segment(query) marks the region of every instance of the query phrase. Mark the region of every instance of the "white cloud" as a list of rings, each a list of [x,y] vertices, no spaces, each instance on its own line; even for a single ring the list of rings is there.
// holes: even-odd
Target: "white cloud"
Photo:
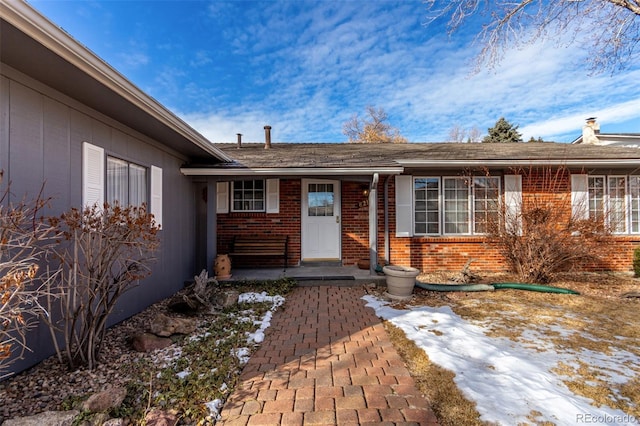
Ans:
[[[595,115],[607,124],[639,117],[640,69],[613,75],[592,75],[580,65],[585,53],[580,49],[563,47],[563,43],[540,42],[505,52],[504,60],[495,68],[470,75],[471,64],[479,48],[462,37],[449,40],[445,34],[434,34],[420,24],[422,9],[411,4],[383,2],[362,4],[358,2],[284,3],[279,2],[246,11],[232,18],[243,22],[241,26],[228,26],[223,30],[235,59],[243,58],[242,74],[248,90],[232,92],[216,81],[180,83],[186,76],[176,76],[174,88],[165,79],[164,84],[177,97],[186,96],[191,106],[181,106],[188,121],[214,141],[235,141],[235,133],[245,133],[245,140],[263,141],[263,125],[272,124],[274,140],[290,142],[333,142],[346,140],[341,132],[342,124],[354,113],[363,113],[366,104],[384,108],[395,126],[411,141],[444,141],[455,123],[468,130],[475,127],[484,132],[502,117],[519,126],[524,139],[542,137],[546,140],[569,141],[578,136],[585,117]],[[212,9],[220,22],[231,19],[232,6]],[[209,64],[210,53],[198,50],[192,57],[192,63]]]
[[[209,64],[213,62],[208,52],[203,50],[197,50],[192,56],[192,58],[190,62],[189,61],[190,66],[196,67],[200,67]]]
[[[599,108],[592,108],[585,106],[577,113],[573,113],[559,117],[532,123],[520,129],[526,140],[530,137],[542,137],[546,140],[565,142],[569,142],[581,135],[581,129],[584,124],[587,117],[596,116],[601,124],[601,132],[607,133],[607,126],[611,126],[618,123],[623,123],[631,119],[637,119],[637,125],[636,132],[640,130],[640,99],[633,100]]]
[[[131,52],[129,53],[123,53],[119,55],[122,62],[127,68],[137,68],[148,64],[150,59],[148,55],[144,53],[140,52]]]

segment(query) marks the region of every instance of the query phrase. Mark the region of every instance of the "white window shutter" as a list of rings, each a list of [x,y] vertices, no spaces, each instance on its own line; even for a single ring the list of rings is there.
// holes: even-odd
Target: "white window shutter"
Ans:
[[[229,213],[229,182],[216,182],[216,213]]]
[[[149,211],[154,217],[156,224],[161,227],[162,226],[163,198],[163,194],[162,169],[155,166],[151,166],[151,180],[150,184],[151,190],[150,206]]]
[[[82,175],[82,202],[83,206],[92,206],[96,203],[100,209],[104,204],[105,181],[105,170],[104,149],[100,147],[90,144],[87,142],[83,142]]]
[[[267,179],[266,184],[267,193],[266,198],[266,213],[279,213],[279,179]]]
[[[522,230],[522,218],[521,214],[522,204],[522,175],[504,175],[504,181],[505,189],[504,193],[505,211],[505,225],[508,231],[509,231],[521,236]]]
[[[588,219],[589,215],[588,202],[588,174],[571,174],[571,193],[572,215],[574,219]]]
[[[396,237],[409,237],[413,236],[413,177],[409,175],[397,175],[395,180],[396,216]]]

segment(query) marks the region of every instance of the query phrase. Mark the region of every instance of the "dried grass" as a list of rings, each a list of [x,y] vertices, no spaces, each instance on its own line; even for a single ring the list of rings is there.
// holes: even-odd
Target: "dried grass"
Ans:
[[[414,342],[408,339],[401,330],[390,323],[385,321],[384,325],[395,347],[407,364],[407,366],[415,380],[417,386],[428,401],[442,426],[477,425],[489,425],[485,422],[482,422],[473,402],[467,400],[454,383],[455,374],[432,363],[423,350],[416,346]]]
[[[640,299],[623,297],[627,293],[640,291],[640,281],[628,275],[612,274],[565,274],[552,285],[580,291],[581,296],[512,290],[502,290],[491,292],[433,292],[416,288],[415,295],[409,305],[449,306],[464,319],[488,327],[490,336],[507,338],[539,351],[547,351],[551,344],[558,352],[571,352],[590,351],[609,356],[615,353],[627,352],[640,358]],[[482,424],[472,402],[465,400],[453,381],[454,374],[431,364],[423,351],[415,348],[388,325],[392,339],[405,359],[420,389],[429,398],[442,425]],[[619,409],[636,418],[640,418],[640,379],[635,378],[624,383],[613,383],[606,378],[604,367],[580,362],[571,365],[559,364],[552,371],[563,377],[563,381],[574,393],[593,400],[593,406],[605,405]],[[422,282],[447,283],[452,274],[438,273],[418,277]],[[513,277],[506,275],[483,276],[483,283],[513,281]],[[640,365],[629,362],[624,366],[631,371],[630,376],[640,377]],[[531,413],[529,417],[533,424],[548,424],[537,419],[540,413]]]

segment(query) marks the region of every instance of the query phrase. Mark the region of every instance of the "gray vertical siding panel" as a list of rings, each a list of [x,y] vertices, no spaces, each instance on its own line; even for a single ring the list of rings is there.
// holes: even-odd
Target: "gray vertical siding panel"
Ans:
[[[112,132],[110,127],[103,123],[92,118],[91,123],[91,139],[90,143],[104,148],[106,152],[112,152],[113,150]]]
[[[44,172],[44,139],[43,134],[45,127],[44,96],[21,84],[11,81],[9,87],[8,116],[9,114],[8,147],[8,156],[9,172],[7,179],[11,179],[11,192],[13,196],[12,200],[16,201],[24,199],[28,201],[37,197],[46,179]],[[39,360],[54,354],[48,330],[45,326],[40,324],[29,332],[27,344],[31,352],[27,352],[24,358],[16,362],[11,368],[19,371],[32,365]],[[45,186],[44,197],[53,196],[47,191],[53,188]],[[56,211],[48,211],[50,215]]]
[[[152,275],[141,282],[139,286],[126,293],[118,305],[111,319],[110,324],[118,322],[154,303],[172,295],[183,287],[185,281],[193,277],[194,273],[195,251],[195,212],[192,195],[193,189],[191,181],[179,172],[179,168],[182,163],[180,159],[166,155],[158,157],[151,153],[147,153],[152,164],[163,168],[163,223],[160,249],[156,254],[157,259],[152,265]],[[135,157],[130,159],[135,162]]]
[[[0,170],[4,170],[7,175],[9,172],[8,168],[9,148],[9,91],[10,81],[3,76],[0,76]]]
[[[82,181],[82,143],[87,142],[103,147],[106,152],[146,166],[154,165],[163,168],[163,229],[161,233],[161,247],[157,255],[157,261],[152,266],[152,275],[122,297],[108,323],[114,324],[135,314],[153,303],[170,296],[183,287],[185,280],[192,279],[195,274],[195,226],[196,216],[194,183],[178,171],[186,159],[173,154],[122,126],[107,124],[111,121],[97,113],[87,112],[62,96],[40,93],[15,80],[3,76],[0,85],[0,121],[0,166],[10,171],[10,178],[13,182],[12,191],[20,198],[36,195],[46,180],[45,194],[54,198],[50,214],[58,215],[71,207],[81,207]],[[14,365],[16,371],[22,370],[51,355],[53,350],[48,332],[45,327],[39,327],[29,334],[29,345],[34,351]]]
[[[91,127],[92,119],[76,110],[70,109],[70,163],[68,167],[70,175],[70,202],[68,207],[81,207],[82,203],[82,143],[87,142],[92,143],[92,129]]]
[[[38,93],[22,85],[11,82],[10,87],[10,128],[9,165],[12,194],[16,194],[11,199],[20,199],[24,197],[32,200],[38,193],[44,180],[43,171],[43,140],[42,136],[43,124],[43,97]]]
[[[51,198],[50,205],[53,215],[66,210],[71,203],[70,188],[70,131],[69,108],[64,105],[49,98],[44,98],[43,111],[43,153],[44,161],[43,168],[45,180],[44,187],[45,194]]]

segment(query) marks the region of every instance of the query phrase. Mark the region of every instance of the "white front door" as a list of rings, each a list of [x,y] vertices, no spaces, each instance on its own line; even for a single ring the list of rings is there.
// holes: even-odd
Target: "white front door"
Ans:
[[[302,260],[340,260],[341,232],[340,181],[302,179],[302,231],[301,242]]]

